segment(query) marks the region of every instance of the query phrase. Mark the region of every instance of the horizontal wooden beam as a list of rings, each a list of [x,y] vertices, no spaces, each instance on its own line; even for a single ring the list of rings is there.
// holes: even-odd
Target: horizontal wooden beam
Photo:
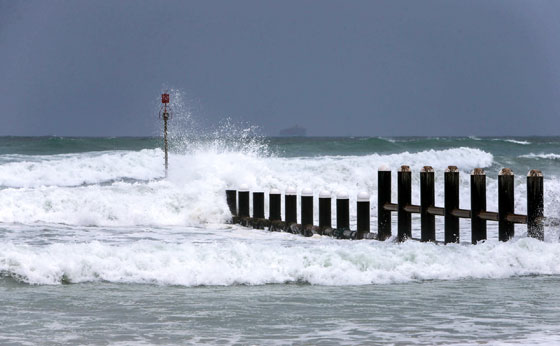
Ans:
[[[484,220],[493,221],[497,221],[499,220],[498,215],[499,214],[495,212],[481,211],[478,216],[480,218]]]
[[[427,209],[427,212],[432,215],[440,216],[444,216],[444,208],[432,206]]]
[[[471,218],[471,212],[470,210],[460,209],[453,209],[451,212],[452,215],[461,218]]]
[[[393,203],[386,203],[383,205],[383,209],[387,211],[398,211],[398,205]]]

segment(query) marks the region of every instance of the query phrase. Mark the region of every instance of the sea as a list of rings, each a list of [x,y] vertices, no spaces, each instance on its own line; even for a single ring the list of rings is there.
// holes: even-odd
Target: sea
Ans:
[[[170,136],[169,171],[165,173],[161,138],[0,137],[0,345],[170,345],[183,344],[248,345],[496,344],[505,345],[560,344],[560,251],[558,223],[550,221],[560,217],[560,137],[313,137],[283,138],[259,136],[243,129],[233,131],[227,126],[219,132]],[[544,242],[528,238],[525,225],[515,225],[515,236],[510,242],[498,242],[496,222],[488,222],[488,241],[477,245],[470,245],[470,220],[460,220],[460,244],[422,243],[415,241],[340,240],[322,236],[304,237],[286,233],[255,230],[232,224],[224,191],[246,185],[253,191],[312,188],[316,199],[320,191],[350,194],[351,226],[355,227],[356,195],[364,190],[371,196],[371,226],[375,233],[377,222],[377,168],[388,165],[395,175],[400,165],[409,165],[413,173],[412,203],[419,204],[419,170],[429,164],[436,171],[436,205],[443,206],[443,173],[450,164],[460,168],[460,208],[470,209],[469,174],[474,168],[483,168],[487,175],[488,210],[497,212],[497,176],[501,168],[510,167],[515,175],[515,212],[526,213],[526,175],[531,168],[543,171],[546,225]],[[443,240],[443,220],[436,216],[437,240]],[[413,216],[413,237],[420,237],[420,220]],[[396,181],[393,177],[393,201],[396,197]]]

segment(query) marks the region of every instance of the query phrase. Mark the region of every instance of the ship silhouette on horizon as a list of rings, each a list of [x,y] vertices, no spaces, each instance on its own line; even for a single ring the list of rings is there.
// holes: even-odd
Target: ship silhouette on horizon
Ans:
[[[279,131],[279,135],[285,137],[302,137],[307,135],[307,130],[304,128],[296,124],[295,126],[289,128],[283,129]]]

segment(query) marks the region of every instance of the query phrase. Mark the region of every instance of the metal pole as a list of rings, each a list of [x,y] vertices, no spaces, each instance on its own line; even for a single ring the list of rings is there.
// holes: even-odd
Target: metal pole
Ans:
[[[168,165],[168,123],[169,115],[166,110],[163,115],[164,123],[164,142],[165,162],[165,173],[167,177]]]

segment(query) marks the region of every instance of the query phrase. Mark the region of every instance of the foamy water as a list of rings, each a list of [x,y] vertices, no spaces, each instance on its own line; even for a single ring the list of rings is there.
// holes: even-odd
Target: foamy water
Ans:
[[[2,305],[0,343],[11,344],[98,344],[176,344],[187,343],[234,344],[455,343],[518,343],[543,344],[559,342],[560,307],[556,292],[560,270],[559,230],[550,225],[545,231],[545,242],[527,238],[525,226],[517,225],[515,238],[507,243],[497,241],[497,223],[488,222],[488,242],[470,246],[470,221],[461,219],[461,244],[440,245],[410,241],[340,240],[319,236],[309,238],[230,225],[224,190],[247,184],[253,191],[285,190],[289,186],[313,189],[316,199],[320,191],[347,192],[351,200],[351,227],[355,227],[355,198],[362,190],[371,193],[371,231],[377,230],[377,169],[387,165],[393,170],[393,200],[397,199],[396,172],[400,165],[408,165],[413,169],[412,202],[419,203],[419,170],[428,164],[436,170],[436,205],[443,205],[443,173],[448,164],[460,167],[461,208],[470,208],[469,172],[479,166],[487,171],[488,210],[497,210],[497,172],[504,166],[515,171],[515,212],[525,213],[526,173],[530,168],[542,169],[545,177],[545,216],[560,215],[557,138],[409,138],[265,139],[250,136],[251,132],[237,131],[232,139],[219,131],[198,139],[181,133],[174,133],[169,173],[166,178],[157,139],[36,139],[0,138],[0,301]],[[437,239],[443,239],[443,219],[436,217]],[[413,236],[419,236],[420,218],[413,216]],[[396,234],[396,214],[392,231]]]
[[[315,191],[347,192],[351,198],[351,225],[355,224],[355,197],[361,190],[372,194],[372,229],[377,221],[377,171],[380,166],[390,166],[395,173],[399,165],[408,164],[413,171],[413,203],[419,203],[418,171],[429,163],[436,171],[436,205],[443,205],[442,173],[449,164],[456,165],[461,169],[461,207],[469,208],[469,172],[476,167],[487,168],[488,210],[497,210],[497,164],[492,153],[479,148],[461,146],[438,150],[434,149],[358,155],[281,156],[260,148],[265,145],[253,140],[232,146],[222,139],[193,144],[188,151],[170,154],[171,167],[167,179],[161,163],[162,153],[160,149],[121,150],[48,155],[9,155],[0,166],[0,221],[6,230],[3,237],[6,241],[0,245],[0,270],[5,274],[32,284],[52,284],[96,281],[150,283],[191,286],[306,282],[319,285],[381,284],[419,280],[507,277],[520,275],[557,274],[558,268],[554,263],[535,262],[532,258],[543,253],[547,259],[558,255],[557,230],[546,231],[547,243],[536,243],[523,239],[526,227],[519,225],[516,229],[517,241],[506,244],[496,244],[496,224],[489,223],[489,243],[481,246],[438,246],[427,244],[395,244],[391,242],[348,242],[324,238],[307,241],[285,234],[264,234],[260,236],[239,237],[243,229],[226,225],[230,217],[223,191],[246,184],[254,191],[283,190],[287,187],[310,188]],[[546,177],[545,213],[552,216],[558,209],[558,180]],[[525,174],[516,177],[516,212],[525,213]],[[471,237],[469,220],[462,220],[461,240],[468,242]],[[476,270],[457,268],[456,263],[472,263],[476,257],[479,262]],[[442,220],[437,218],[437,237],[442,238]],[[414,233],[419,233],[419,221],[413,217]],[[396,200],[396,179],[393,179],[393,199]],[[518,263],[512,269],[503,263]],[[26,226],[34,237],[26,236]],[[57,234],[56,228],[65,227]],[[69,232],[71,237],[60,235]]]

